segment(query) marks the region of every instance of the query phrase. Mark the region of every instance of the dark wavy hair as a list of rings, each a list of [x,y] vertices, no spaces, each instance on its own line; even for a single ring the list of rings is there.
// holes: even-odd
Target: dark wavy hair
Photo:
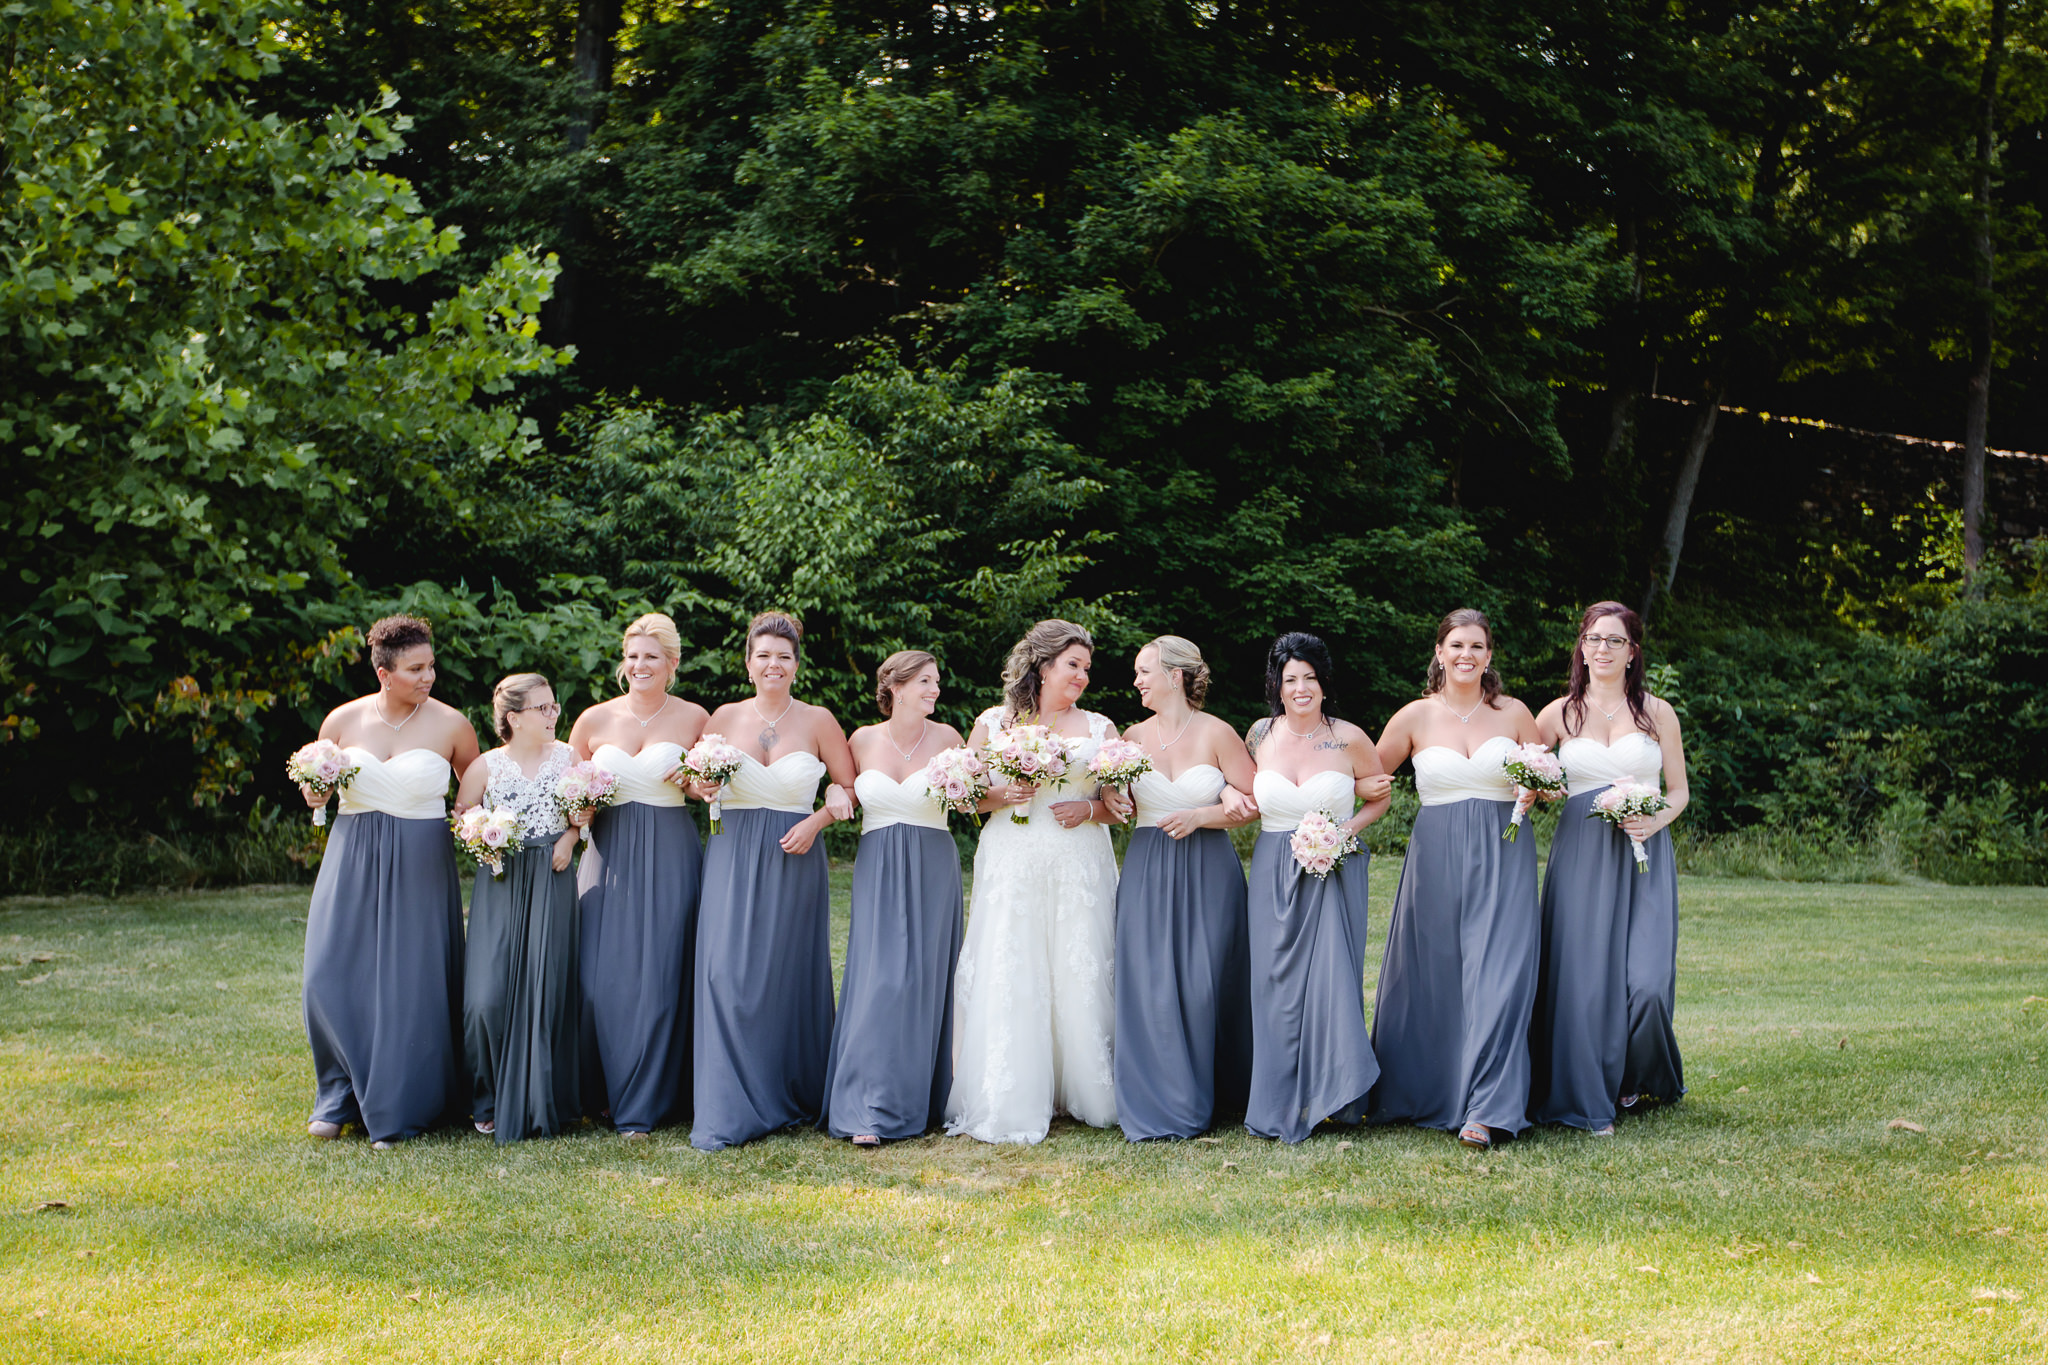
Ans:
[[[381,670],[394,668],[400,654],[420,645],[431,645],[433,636],[430,624],[422,618],[401,614],[383,618],[374,623],[366,634],[373,667]]]
[[[1334,664],[1330,651],[1321,638],[1304,632],[1288,632],[1277,637],[1269,651],[1266,667],[1266,695],[1271,717],[1281,717],[1285,710],[1281,697],[1281,680],[1287,664],[1292,661],[1304,662],[1312,668],[1324,692],[1324,715],[1338,714],[1333,700]]]
[[[1041,680],[1038,670],[1077,644],[1094,652],[1092,634],[1080,625],[1056,618],[1038,622],[1013,646],[1002,672],[1007,714],[1014,719],[1037,716],[1040,700]]]
[[[1445,639],[1455,630],[1466,627],[1475,627],[1484,632],[1488,651],[1494,650],[1494,639],[1489,620],[1482,611],[1470,608],[1460,608],[1448,613],[1438,625],[1434,645],[1441,647]],[[1490,662],[1481,674],[1482,703],[1497,711],[1503,683],[1498,672]],[[1427,697],[1442,691],[1447,681],[1445,669],[1433,653],[1426,671],[1426,683],[1421,696]]]
[[[1591,676],[1584,660],[1583,639],[1598,620],[1609,617],[1619,618],[1632,645],[1631,656],[1624,674],[1625,699],[1635,725],[1652,738],[1657,738],[1657,729],[1647,710],[1644,680],[1646,664],[1642,647],[1642,626],[1639,616],[1623,603],[1603,600],[1585,609],[1571,652],[1567,691],[1563,711],[1564,733],[1575,736],[1583,729],[1586,704],[1585,696]]]

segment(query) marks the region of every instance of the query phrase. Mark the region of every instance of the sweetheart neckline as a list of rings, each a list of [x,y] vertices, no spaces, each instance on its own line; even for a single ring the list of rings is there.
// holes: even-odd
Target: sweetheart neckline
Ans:
[[[1560,752],[1564,744],[1577,743],[1589,744],[1605,749],[1611,749],[1627,738],[1637,738],[1655,744],[1659,742],[1656,738],[1640,730],[1631,730],[1615,741],[1599,741],[1583,736],[1573,736],[1564,738],[1559,745]]]
[[[1302,782],[1298,783],[1276,772],[1269,770],[1262,770],[1255,775],[1255,784],[1258,777],[1269,777],[1285,782],[1299,790],[1318,778],[1327,775],[1339,776],[1355,781],[1350,774],[1340,769],[1330,769],[1311,774]]]
[[[1155,768],[1149,771],[1146,775],[1159,777],[1169,783],[1176,783],[1192,773],[1205,770],[1222,775],[1222,769],[1217,765],[1204,763],[1190,765],[1175,776],[1169,777],[1162,772]]]
[[[789,759],[799,757],[805,757],[824,765],[823,759],[819,756],[808,751],[798,750],[784,755],[768,763],[764,763],[749,752],[742,750],[741,754],[743,759],[750,761],[765,769],[770,769]]]
[[[446,757],[431,749],[420,747],[402,751],[387,758],[381,758],[360,745],[343,746],[343,751],[357,753],[374,762],[388,765],[410,754],[427,754],[453,769],[453,765]]]
[[[680,751],[687,752],[688,746],[684,746],[675,741],[663,740],[653,740],[638,751],[628,752],[620,745],[609,742],[600,743],[592,753],[593,760],[598,752],[608,749],[616,751],[629,760],[636,760],[649,753],[653,747],[663,744],[674,744]]]
[[[1498,735],[1490,737],[1482,742],[1478,749],[1470,753],[1461,754],[1450,746],[1441,744],[1424,746],[1416,750],[1416,754],[1438,750],[1446,751],[1468,760],[1478,757],[1479,752],[1497,741],[1504,741],[1513,746],[1516,742],[1511,736]]]

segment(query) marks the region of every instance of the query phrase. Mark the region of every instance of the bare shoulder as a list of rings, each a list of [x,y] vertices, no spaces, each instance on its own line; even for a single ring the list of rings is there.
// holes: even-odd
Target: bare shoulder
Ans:
[[[950,725],[934,722],[933,728],[943,745],[948,748],[961,747],[965,742],[959,731]]]
[[[1681,724],[1675,709],[1667,700],[1654,695],[1645,695],[1646,707],[1653,721],[1661,728],[1667,724],[1675,728]]]
[[[677,698],[677,704],[686,721],[693,721],[699,724],[708,722],[710,714],[705,707],[697,703]]]
[[[1254,721],[1248,728],[1245,734],[1245,742],[1250,752],[1256,754],[1260,746],[1269,736],[1273,723],[1271,717],[1263,717]]]
[[[1513,718],[1526,718],[1534,719],[1525,703],[1516,698],[1503,696],[1497,699],[1501,713]]]
[[[1554,722],[1563,715],[1566,698],[1560,697],[1548,703],[1538,714],[1538,722]]]
[[[1363,727],[1347,720],[1332,718],[1329,723],[1329,729],[1332,742],[1340,746],[1372,743],[1370,737]]]

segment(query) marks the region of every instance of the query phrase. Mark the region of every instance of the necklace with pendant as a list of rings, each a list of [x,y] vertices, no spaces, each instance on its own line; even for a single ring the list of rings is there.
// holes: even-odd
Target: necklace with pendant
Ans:
[[[662,704],[653,715],[642,721],[634,712],[630,699],[628,701],[628,709],[641,728],[645,729],[664,712],[672,697],[665,697]]]
[[[1289,732],[1299,739],[1308,739],[1328,723],[1319,711],[1317,723],[1306,733],[1294,731],[1290,720],[1283,719],[1285,725]]]
[[[778,724],[780,720],[786,717],[795,704],[793,696],[779,715],[772,720],[762,716],[757,697],[750,702],[758,717],[763,720],[764,728],[757,737],[764,752],[771,752],[779,740]]]
[[[1484,702],[1484,698],[1466,713],[1461,715],[1452,708],[1447,698],[1440,693],[1439,697],[1444,703],[1448,711],[1463,724],[1468,724],[1471,717]]]
[[[884,732],[892,746],[905,761],[910,761],[912,757],[922,746],[928,734],[929,720],[927,719],[921,723],[920,736],[910,749],[906,751],[896,744],[892,733],[884,726]]]
[[[1612,723],[1621,710],[1627,705],[1625,695],[1622,702],[1614,711],[1607,711],[1591,698],[1589,693],[1587,700],[1594,708],[1599,711]]]
[[[401,731],[404,725],[410,721],[424,703],[416,703],[405,719],[395,723],[390,722],[384,714],[382,703],[382,693],[380,693],[373,704],[378,719],[395,733]]]

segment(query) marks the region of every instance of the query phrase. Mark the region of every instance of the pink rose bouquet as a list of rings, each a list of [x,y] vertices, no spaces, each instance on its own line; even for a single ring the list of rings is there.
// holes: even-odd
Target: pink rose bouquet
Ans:
[[[1008,781],[1039,785],[1057,781],[1065,776],[1071,763],[1069,743],[1046,725],[1016,725],[990,741],[984,753],[990,768]],[[1010,819],[1019,824],[1029,824],[1029,815],[1012,810]]]
[[[503,875],[503,860],[523,849],[523,822],[518,814],[507,807],[489,808],[479,804],[450,818],[458,849],[495,877]]]
[[[1355,836],[1345,831],[1337,819],[1326,811],[1312,810],[1303,817],[1290,839],[1291,852],[1303,871],[1322,880],[1338,868],[1346,857],[1361,850]]]
[[[1088,769],[1104,787],[1122,788],[1129,797],[1131,786],[1143,775],[1152,770],[1152,763],[1141,745],[1121,738],[1112,738],[1105,741],[1088,764]]]
[[[1588,817],[1603,819],[1618,827],[1625,821],[1638,816],[1651,816],[1666,809],[1669,803],[1657,786],[1624,779],[1613,784],[1594,798]],[[1630,834],[1632,849],[1638,875],[1647,871],[1647,854],[1641,840]]]
[[[1566,791],[1566,776],[1558,757],[1543,743],[1518,745],[1503,761],[1503,772],[1517,787],[1534,792]],[[1525,808],[1518,804],[1509,826],[1502,836],[1505,841],[1515,842],[1526,812]]]
[[[721,790],[741,768],[744,757],[743,752],[716,732],[706,732],[683,757],[677,769],[669,775],[669,780],[681,786],[693,780],[720,784]],[[721,804],[716,795],[710,803],[710,834],[722,833]]]
[[[352,764],[344,750],[333,741],[323,738],[304,746],[292,754],[287,761],[287,774],[290,780],[306,787],[323,797],[349,786],[360,771],[359,765]],[[317,827],[326,824],[326,808],[324,804],[312,811],[312,823]]]
[[[975,750],[964,746],[946,749],[935,755],[924,768],[923,775],[929,795],[946,810],[972,815],[979,824],[978,803],[987,796],[991,786],[989,766]]]
[[[589,761],[580,761],[568,767],[554,785],[554,801],[568,820],[586,811],[593,813],[614,804],[618,797],[618,780],[616,775]],[[581,830],[581,838],[587,842],[590,836],[589,827],[586,823]]]

